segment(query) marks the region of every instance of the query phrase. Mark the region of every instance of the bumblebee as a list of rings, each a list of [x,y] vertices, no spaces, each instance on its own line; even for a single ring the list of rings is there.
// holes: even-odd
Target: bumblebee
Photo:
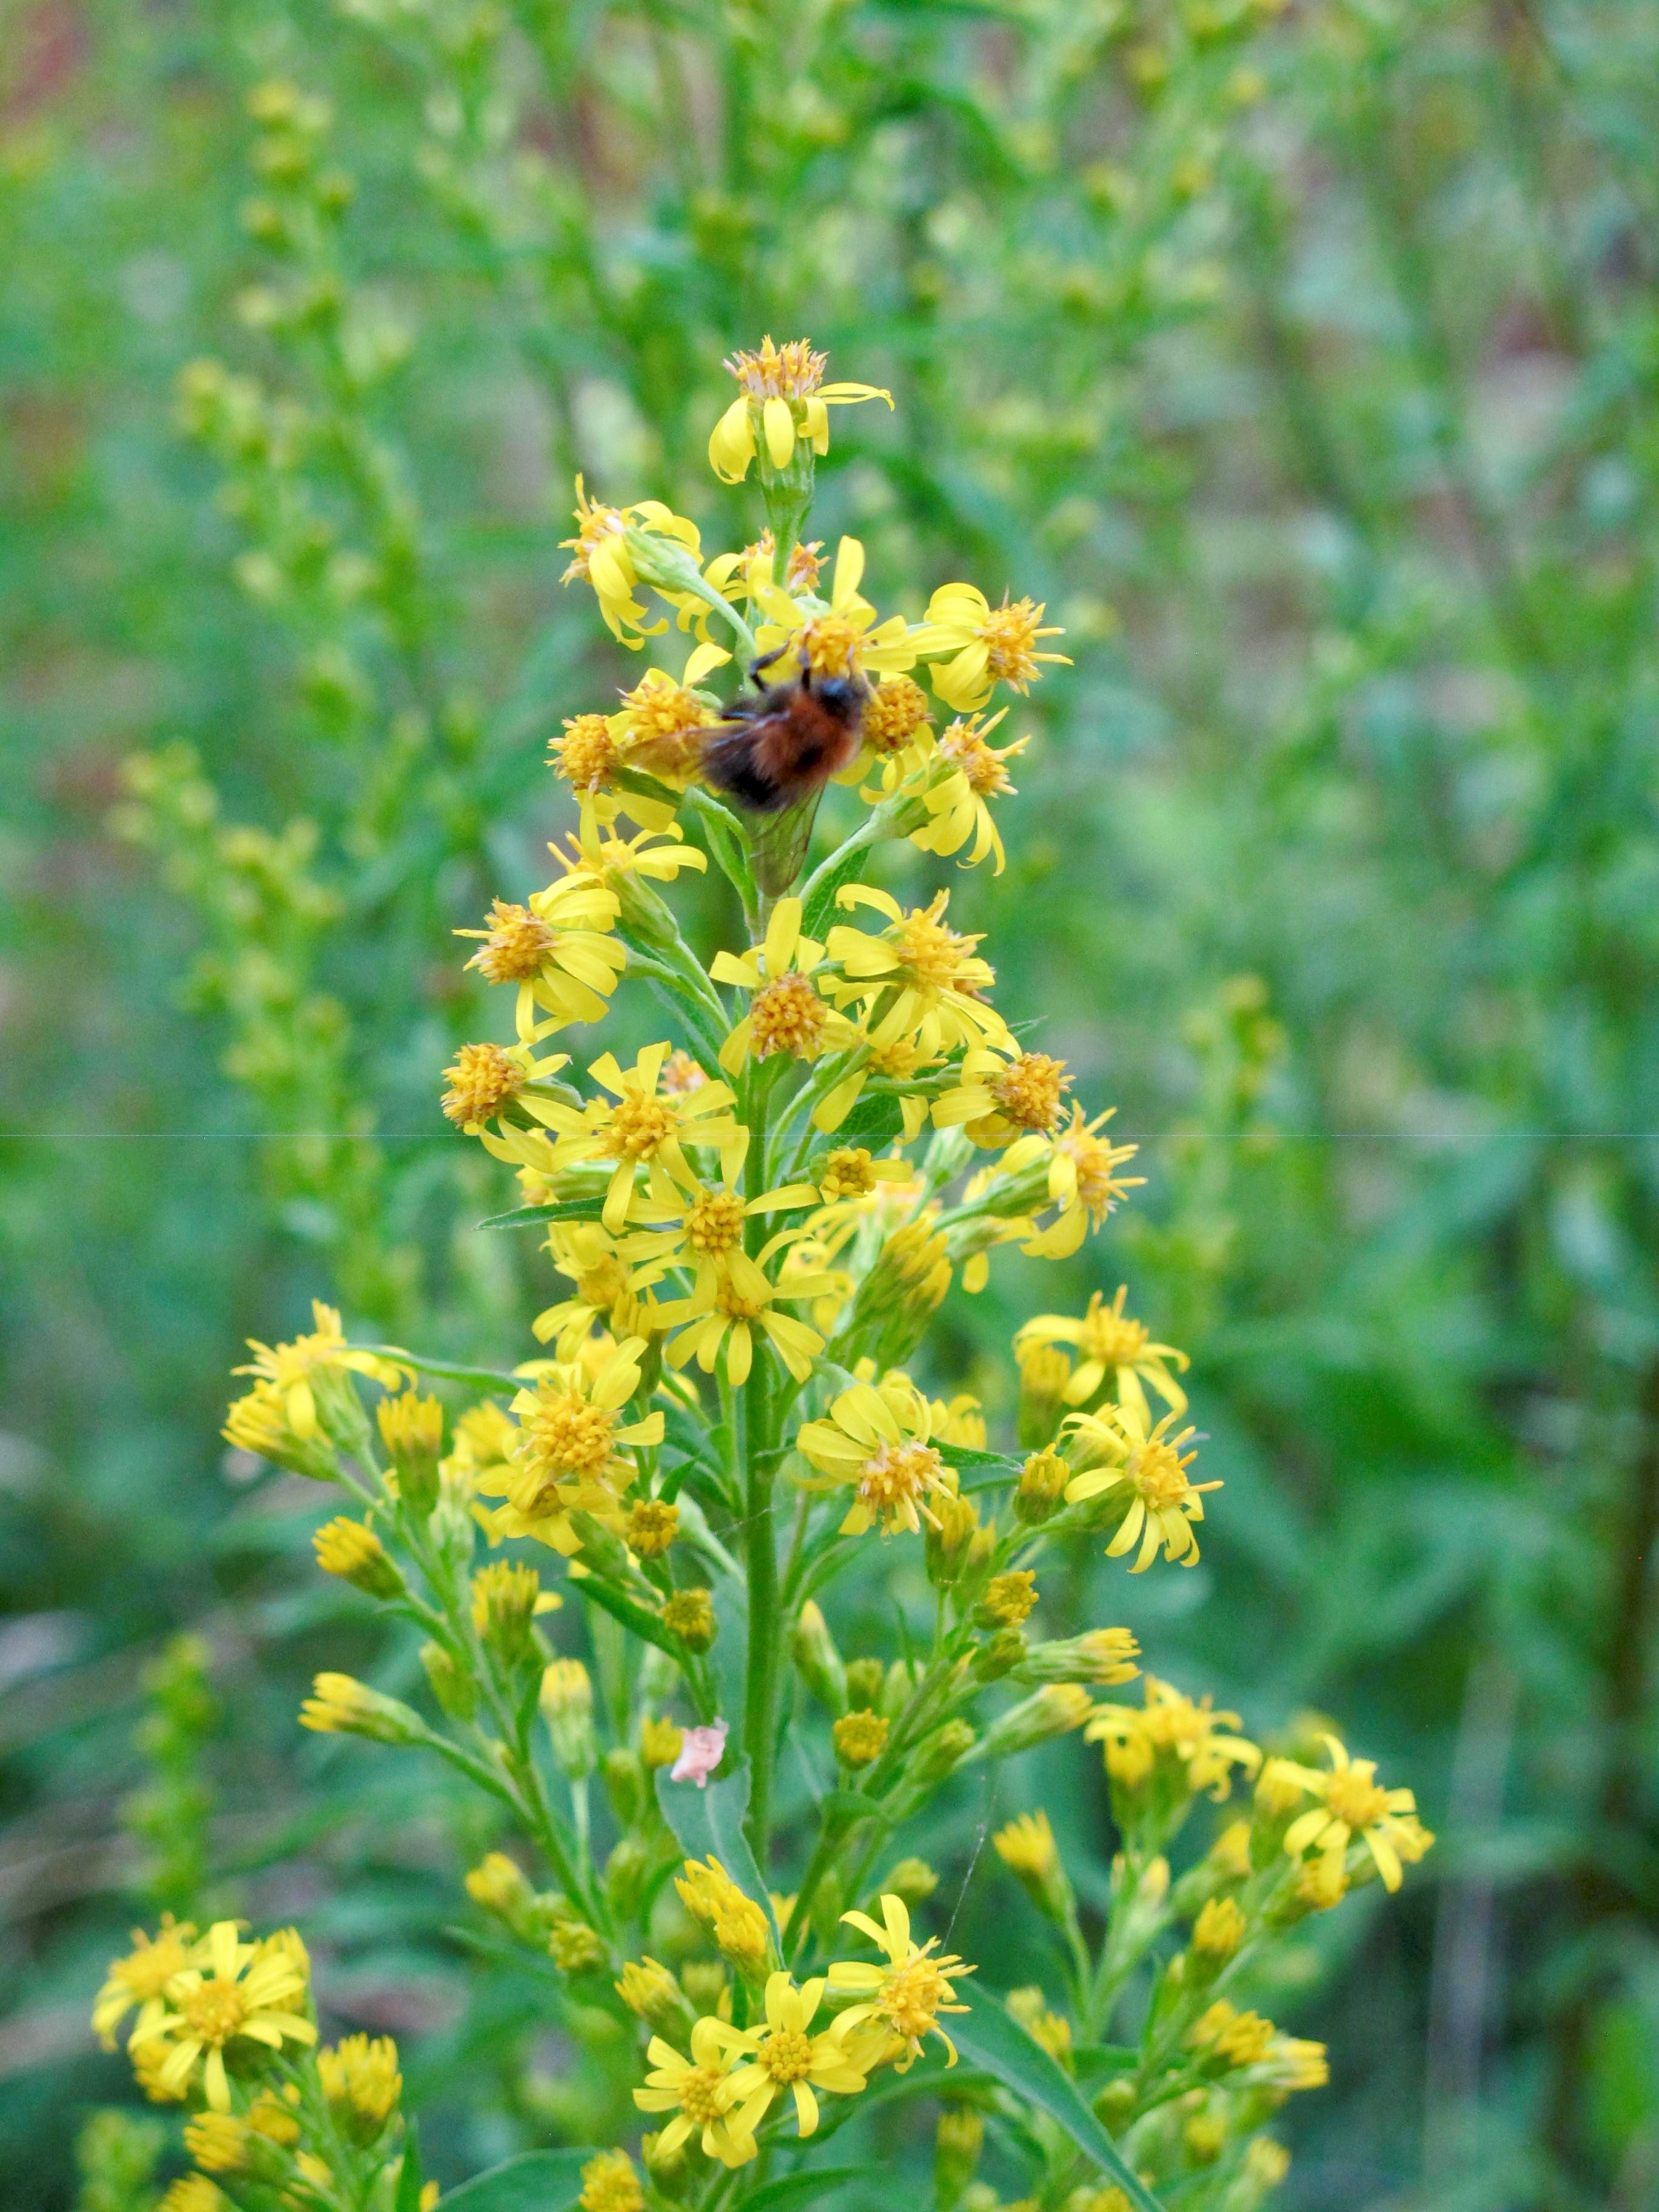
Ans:
[[[788,649],[782,645],[751,664],[748,673],[756,695],[733,701],[724,722],[712,728],[704,744],[702,763],[704,779],[756,813],[778,816],[817,796],[827,781],[850,764],[859,750],[869,687],[862,676],[815,675],[803,651],[799,677],[762,687],[759,676]]]

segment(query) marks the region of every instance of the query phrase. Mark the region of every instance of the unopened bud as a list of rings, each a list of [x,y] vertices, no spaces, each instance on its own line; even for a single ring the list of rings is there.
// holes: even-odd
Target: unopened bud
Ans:
[[[1063,1456],[1049,1449],[1034,1451],[1024,1462],[1013,1499],[1015,1519],[1028,1526],[1037,1525],[1050,1517],[1057,1510],[1073,1471]]]
[[[322,1672],[314,1678],[313,1697],[301,1705],[301,1725],[317,1732],[355,1734],[373,1741],[396,1745],[409,1745],[428,1741],[428,1733],[417,1715],[406,1706],[345,1674]]]
[[[532,1566],[506,1562],[493,1562],[478,1571],[471,1579],[471,1611],[475,1628],[484,1644],[507,1665],[515,1665],[530,1653],[532,1624],[541,1593],[538,1573]]]
[[[464,1722],[471,1719],[477,1708],[477,1688],[471,1675],[438,1644],[428,1642],[421,1648],[420,1658],[434,1694],[441,1710],[451,1718]]]
[[[988,1728],[977,1750],[979,1758],[1011,1757],[1077,1729],[1088,1717],[1093,1707],[1084,1688],[1075,1685],[1051,1685],[1042,1687],[996,1718]]]
[[[640,1819],[647,1802],[645,1771],[641,1754],[625,1747],[617,1745],[605,1753],[601,1765],[605,1790],[619,1822],[626,1828],[634,1826]]]
[[[834,1715],[844,1711],[848,1702],[848,1673],[820,1607],[810,1599],[802,1607],[796,1624],[793,1641],[793,1656],[801,1675],[819,1701]]]
[[[678,1590],[664,1607],[661,1616],[664,1626],[694,1655],[708,1651],[716,1639],[718,1626],[711,1592],[703,1587]]]
[[[342,1516],[324,1525],[313,1534],[313,1542],[319,1565],[326,1572],[342,1578],[371,1595],[386,1601],[402,1595],[404,1587],[402,1577],[372,1527]]]
[[[548,1948],[556,1962],[567,1974],[576,1974],[592,1970],[605,1963],[605,1944],[594,1930],[585,1923],[572,1917],[557,1921],[550,1932]]]
[[[1109,1628],[1088,1632],[1078,1637],[1038,1644],[1030,1649],[1020,1669],[1021,1680],[1035,1682],[1071,1682],[1109,1686],[1132,1679],[1139,1670],[1133,1662],[1140,1650],[1135,1636],[1127,1629]]]
[[[1028,1342],[1018,1350],[1020,1387],[1016,1426],[1018,1442],[1024,1449],[1038,1452],[1053,1439],[1065,1410],[1064,1394],[1071,1376],[1071,1361],[1060,1346]]]
[[[878,1884],[875,1898],[889,1893],[897,1895],[908,1908],[914,1909],[933,1894],[939,1886],[939,1876],[927,1863],[916,1856],[908,1856],[896,1863]]]
[[[895,1660],[886,1670],[879,1701],[879,1709],[890,1717],[897,1717],[908,1705],[921,1681],[925,1669],[920,1661]]]
[[[592,1683],[583,1663],[576,1659],[559,1659],[550,1663],[544,1672],[539,1701],[558,1764],[573,1781],[592,1774],[597,1763],[598,1747],[593,1729]]]
[[[848,1661],[845,1669],[845,1698],[847,1705],[852,1709],[874,1709],[881,1701],[886,1680],[886,1668],[878,1658],[866,1656]]]
[[[420,1515],[428,1515],[437,1500],[442,1441],[442,1408],[437,1399],[419,1397],[412,1389],[381,1400],[376,1413],[381,1438],[394,1463],[399,1498]]]
[[[1018,1628],[1028,1618],[1035,1605],[1037,1595],[1035,1572],[1030,1570],[1015,1570],[991,1578],[973,1615],[978,1626],[988,1628]]]
[[[972,1727],[963,1720],[952,1718],[924,1740],[906,1765],[907,1777],[915,1783],[929,1786],[945,1779],[975,1748],[975,1738]]]
[[[979,1527],[979,1514],[972,1499],[955,1493],[936,1499],[933,1509],[935,1518],[926,1528],[924,1549],[927,1574],[936,1588],[948,1588],[957,1581],[966,1559],[969,1545]]]
[[[1057,1924],[1066,1924],[1073,1910],[1072,1892],[1046,1812],[1039,1811],[1020,1816],[994,1835],[992,1842],[999,1857],[1020,1882],[1036,1907]]]
[[[671,1971],[648,1956],[624,1964],[622,1976],[614,1987],[629,2009],[655,2029],[661,2030],[689,2018],[690,2009],[684,1994]]]
[[[1002,1627],[973,1654],[972,1670],[975,1680],[988,1682],[1001,1679],[1020,1666],[1027,1656],[1027,1646],[1023,1632],[1017,1627]]]
[[[959,2106],[943,2109],[937,2124],[934,2163],[935,2191],[939,2212],[951,2212],[975,2172],[983,2142],[984,2124],[982,2115],[972,2107]]]
[[[605,1878],[607,1899],[620,1919],[632,1918],[637,1909],[649,1864],[648,1854],[638,1838],[625,1836],[616,1844],[606,1863]]]
[[[891,1725],[887,1717],[866,1710],[845,1713],[835,1722],[832,1732],[836,1759],[841,1765],[854,1771],[872,1764],[884,1749]]]

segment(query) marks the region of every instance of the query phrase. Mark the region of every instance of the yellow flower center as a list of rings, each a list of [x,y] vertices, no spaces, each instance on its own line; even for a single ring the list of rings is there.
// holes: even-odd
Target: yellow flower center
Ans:
[[[769,334],[758,351],[737,350],[723,365],[732,374],[745,397],[761,403],[770,398],[804,398],[816,392],[822,382],[828,356],[813,351],[808,339],[787,342],[781,348],[775,348]]]
[[[1326,1803],[1335,1818],[1356,1831],[1362,1831],[1377,1822],[1387,1811],[1386,1793],[1373,1782],[1369,1763],[1363,1762],[1330,1777],[1325,1789]]]
[[[915,1074],[921,1063],[921,1049],[915,1040],[901,1036],[875,1047],[871,1050],[869,1064],[874,1072],[892,1080],[902,1081]]]
[[[949,727],[939,740],[939,752],[962,772],[975,796],[984,798],[1007,793],[1013,790],[1003,756],[989,745],[973,722],[957,721]]]
[[[927,696],[912,677],[898,673],[884,678],[866,705],[863,726],[865,739],[877,753],[886,755],[902,750],[918,729],[931,720],[931,709]]]
[[[618,1158],[649,1158],[676,1130],[677,1117],[673,1107],[666,1100],[629,1089],[614,1106],[599,1127],[610,1151]]]
[[[703,1188],[684,1218],[686,1243],[696,1252],[717,1257],[741,1244],[744,1231],[744,1202],[737,1194],[723,1188],[712,1190]]]
[[[906,1505],[914,1504],[943,1484],[944,1465],[939,1452],[930,1445],[907,1441],[896,1445],[885,1443],[861,1466],[857,1484],[857,1497],[867,1510],[886,1521]]]
[[[878,2008],[897,2034],[909,2041],[920,2038],[933,2026],[939,2006],[951,1996],[951,1984],[932,1959],[919,1954],[890,1973],[877,2000]]]
[[[1028,684],[1039,672],[1034,648],[1043,608],[1028,598],[991,610],[975,634],[986,647],[988,674],[1017,687]]]
[[[611,1458],[615,1414],[593,1405],[575,1391],[544,1395],[525,1422],[526,1449],[532,1466],[583,1474],[597,1472]]]
[[[1079,1347],[1084,1357],[1113,1368],[1131,1365],[1140,1357],[1149,1334],[1144,1324],[1098,1304],[1097,1297],[1084,1321]]]
[[[726,2077],[718,2069],[708,2067],[696,2067],[690,2069],[680,2087],[680,2103],[684,2114],[696,2124],[706,2124],[718,2118],[725,2108]]]
[[[1149,1509],[1155,1511],[1178,1505],[1188,1493],[1189,1487],[1181,1457],[1169,1443],[1152,1439],[1133,1454],[1127,1464],[1128,1476],[1137,1493]]]
[[[1064,1062],[1041,1053],[1023,1054],[988,1085],[1004,1117],[1020,1127],[1046,1133],[1052,1129],[1060,1112],[1061,1095],[1070,1084]]]
[[[1135,1146],[1114,1146],[1093,1135],[1079,1121],[1059,1141],[1059,1149],[1072,1159],[1075,1166],[1079,1200],[1094,1218],[1097,1228],[1117,1200],[1126,1195],[1128,1186],[1115,1178],[1115,1169],[1134,1156]]]
[[[623,696],[622,704],[629,715],[631,734],[640,738],[672,735],[706,726],[715,718],[690,689],[654,673]]]
[[[794,592],[815,592],[822,566],[823,541],[798,541],[790,551],[784,580],[787,587]],[[744,547],[739,557],[744,571],[757,559],[775,557],[775,539],[769,527],[763,530],[759,538]]]
[[[760,2047],[757,2057],[771,2080],[786,2085],[807,2076],[813,2063],[812,2045],[808,2037],[801,2033],[785,2030],[772,2033]]]
[[[753,996],[750,1007],[752,1045],[757,1059],[781,1050],[799,1057],[811,1057],[820,1047],[826,1010],[809,976],[793,970],[765,983]]]
[[[618,765],[619,752],[605,717],[597,714],[586,714],[564,720],[564,736],[552,744],[558,772],[575,788],[592,791],[605,787]]]
[[[717,1310],[732,1322],[754,1322],[763,1313],[769,1300],[763,1297],[750,1297],[740,1291],[733,1279],[728,1277],[717,1286],[714,1301]]]
[[[186,1965],[186,1954],[184,1947],[175,1940],[165,1938],[138,1950],[112,1968],[112,1976],[143,2002],[159,1995],[167,1982]]]
[[[496,900],[492,905],[490,933],[474,959],[478,969],[491,982],[523,982],[538,975],[555,937],[547,924],[525,907]]]
[[[830,1153],[820,1175],[820,1190],[826,1201],[866,1194],[876,1187],[870,1152],[860,1147],[841,1147]]]
[[[188,1994],[181,2000],[180,2009],[191,2033],[209,2046],[222,2046],[240,2031],[248,2014],[243,1994],[234,1981],[215,1976]]]
[[[591,1267],[581,1272],[575,1280],[579,1297],[598,1310],[608,1312],[627,1297],[629,1289],[629,1275],[626,1265],[614,1255],[605,1255]]]
[[[608,536],[623,536],[627,522],[619,510],[598,503],[580,507],[576,513],[578,533],[574,539],[561,542],[565,550],[573,550],[573,558],[562,580],[567,582],[588,577],[592,556],[600,540]]]
[[[924,988],[939,991],[959,986],[963,966],[977,940],[955,931],[938,918],[943,913],[945,894],[939,895],[929,908],[913,909],[895,927],[894,939],[900,958],[914,980]]]
[[[458,1125],[475,1124],[489,1121],[522,1086],[526,1079],[524,1069],[501,1047],[492,1042],[466,1044],[459,1048],[454,1063],[446,1072],[450,1086],[441,1102],[444,1114]]]
[[[807,664],[814,674],[846,677],[860,673],[860,633],[854,624],[842,616],[828,614],[808,623],[799,633],[799,649],[805,654]]]

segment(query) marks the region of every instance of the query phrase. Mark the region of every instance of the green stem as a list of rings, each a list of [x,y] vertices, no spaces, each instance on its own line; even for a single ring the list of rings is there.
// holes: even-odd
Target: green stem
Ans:
[[[763,1349],[758,1351],[744,1394],[744,1437],[747,1460],[745,1492],[745,1546],[749,1600],[749,1630],[745,1692],[744,1741],[750,1766],[750,1797],[747,1827],[758,1866],[765,1872],[769,1841],[780,1639],[778,1571],[773,1511],[775,1472],[766,1448],[769,1411],[769,1356]]]

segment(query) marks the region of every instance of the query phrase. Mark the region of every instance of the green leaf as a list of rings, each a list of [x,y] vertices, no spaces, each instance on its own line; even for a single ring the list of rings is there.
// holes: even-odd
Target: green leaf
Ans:
[[[805,935],[822,940],[826,927],[836,918],[836,895],[842,886],[861,879],[874,848],[866,843],[828,861],[812,877],[801,923]]]
[[[747,1759],[743,1759],[723,1778],[709,1780],[701,1790],[694,1783],[672,1783],[666,1767],[657,1770],[655,1786],[659,1808],[687,1857],[704,1861],[712,1854],[738,1887],[765,1912],[769,1927],[777,1933],[769,1894],[756,1861],[744,1827],[750,1801],[750,1771]]]
[[[801,2170],[769,2182],[744,2200],[744,2212],[782,2212],[782,2209],[806,2198],[829,2194],[832,2190],[854,2180],[890,2174],[890,2169],[878,2161],[860,2166]]]
[[[421,1374],[461,1383],[476,1390],[499,1393],[515,1393],[526,1387],[523,1377],[463,1364],[424,1358],[392,1345],[377,1345],[351,1347],[403,1364]]]
[[[935,1440],[935,1448],[947,1464],[957,1469],[995,1468],[1011,1477],[1020,1473],[1022,1462],[995,1453]]]
[[[577,2200],[581,2186],[581,2166],[600,2154],[591,2147],[530,2152],[519,2155],[458,2186],[441,2199],[442,2209],[457,2208],[457,2212],[563,2212]]]
[[[599,1194],[591,1197],[520,1208],[482,1220],[477,1225],[482,1230],[533,1225],[542,1222],[563,1221],[597,1221],[602,1218],[604,1199]]]
[[[1008,2013],[988,1990],[960,1990],[972,2008],[966,2016],[948,2016],[941,2023],[964,2057],[1055,2122],[1089,2159],[1124,2192],[1137,2212],[1161,2212],[1161,2208],[1124,2161],[1106,2131],[1057,2063]]]
[[[394,2203],[394,2212],[419,2212],[419,2202],[424,2181],[414,2122],[407,2121],[405,2130],[404,2143]]]

